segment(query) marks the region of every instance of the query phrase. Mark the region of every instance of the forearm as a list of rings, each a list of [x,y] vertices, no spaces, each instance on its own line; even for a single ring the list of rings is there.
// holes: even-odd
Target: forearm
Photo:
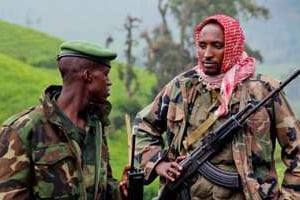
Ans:
[[[155,120],[149,115],[144,112],[144,113],[138,115],[135,121],[136,122],[133,128],[133,132],[136,136],[136,147],[135,152],[136,158],[141,166],[145,171],[145,180],[150,182],[156,177],[154,172],[153,174],[153,169],[157,163],[161,159],[164,146],[164,142],[162,137],[163,129],[160,127],[154,125]]]
[[[286,167],[282,185],[282,196],[286,199],[300,199],[300,127],[299,123],[290,108],[284,96],[285,95],[280,95],[279,101],[275,102],[275,109],[277,114],[276,117],[276,125],[279,142],[282,147],[282,159]]]
[[[163,144],[161,140],[154,137],[147,133],[142,133],[138,131],[134,132],[137,136],[136,142],[137,141],[136,147],[137,145],[136,152],[136,157],[139,163],[141,168],[145,169],[145,181],[150,183],[151,182],[155,179],[156,175],[154,168],[158,162],[162,159],[163,149]]]

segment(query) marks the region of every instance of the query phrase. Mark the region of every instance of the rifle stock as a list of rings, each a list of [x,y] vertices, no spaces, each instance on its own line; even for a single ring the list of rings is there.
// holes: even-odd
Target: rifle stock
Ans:
[[[233,137],[237,129],[242,128],[248,118],[263,106],[286,86],[300,74],[300,69],[298,69],[290,76],[285,81],[281,83],[279,87],[271,91],[265,98],[255,105],[250,103],[243,109],[231,117],[223,124],[215,130],[205,136],[201,140],[199,147],[194,149],[184,160],[179,163],[183,168],[181,175],[173,182],[167,182],[162,190],[158,200],[166,200],[173,195],[176,190],[179,192],[181,187],[185,187],[186,181],[190,176],[196,172],[199,167],[209,158],[220,149],[221,146]],[[189,199],[188,197],[184,199]]]

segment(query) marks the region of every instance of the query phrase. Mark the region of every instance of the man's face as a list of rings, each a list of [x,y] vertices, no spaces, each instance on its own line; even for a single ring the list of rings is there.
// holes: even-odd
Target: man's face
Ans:
[[[197,51],[198,56],[201,62],[203,67],[203,71],[206,75],[210,75],[212,76],[220,74],[221,70],[222,62],[224,55],[224,34],[222,29],[221,26],[215,23],[209,23],[202,28],[200,32],[200,41],[198,42]]]
[[[97,103],[101,103],[105,102],[107,98],[110,94],[110,88],[112,84],[108,76],[110,71],[110,68],[105,65],[101,64],[96,64],[100,66],[96,66],[91,72],[91,76],[92,78],[88,88],[89,92],[90,102]]]

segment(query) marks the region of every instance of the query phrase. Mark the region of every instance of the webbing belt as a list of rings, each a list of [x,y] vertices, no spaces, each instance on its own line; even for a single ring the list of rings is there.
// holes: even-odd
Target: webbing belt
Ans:
[[[238,173],[236,172],[232,172],[220,169],[215,166],[208,161],[207,161],[198,167],[198,172],[207,179],[212,182],[216,184],[227,188],[234,189],[240,189],[242,188],[242,184],[241,179]]]

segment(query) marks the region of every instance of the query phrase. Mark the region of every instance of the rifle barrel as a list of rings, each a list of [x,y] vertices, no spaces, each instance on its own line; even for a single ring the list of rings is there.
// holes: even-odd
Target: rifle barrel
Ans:
[[[284,81],[285,82],[280,83],[279,87],[278,87],[271,92],[262,100],[256,105],[247,113],[241,118],[240,123],[243,124],[250,116],[251,115],[255,112],[268,101],[277,93],[280,91],[293,80],[300,74],[300,69],[298,69]]]

